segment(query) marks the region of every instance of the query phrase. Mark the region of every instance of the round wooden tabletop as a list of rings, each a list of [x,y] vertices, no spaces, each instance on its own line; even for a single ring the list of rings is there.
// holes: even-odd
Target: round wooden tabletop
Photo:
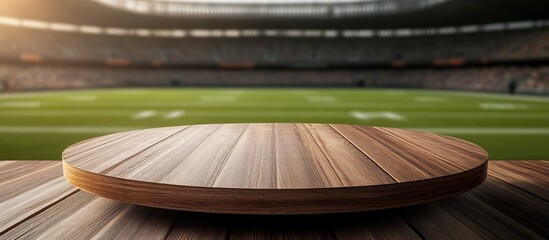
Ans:
[[[95,138],[72,145],[63,152],[63,162],[65,178],[74,185],[86,191],[108,198],[141,205],[180,210],[221,213],[256,214],[309,214],[362,211],[397,207],[431,201],[455,195],[470,190],[485,180],[487,169],[487,154],[481,147],[460,139],[417,131],[377,127],[328,124],[311,124],[263,123],[259,124],[228,124],[183,126],[130,131]]]

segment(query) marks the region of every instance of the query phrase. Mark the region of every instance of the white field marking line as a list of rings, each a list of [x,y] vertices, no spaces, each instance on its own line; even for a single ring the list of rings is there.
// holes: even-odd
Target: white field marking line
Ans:
[[[309,102],[320,103],[318,102],[325,103],[335,102],[338,100],[335,97],[331,96],[308,96],[307,99]]]
[[[231,102],[236,100],[236,96],[204,96],[200,98],[202,102],[203,101],[207,101],[206,102],[210,101],[223,102]]]
[[[256,111],[252,112],[244,111],[190,111],[185,113],[185,116],[192,117],[208,117],[217,118],[221,117],[225,118],[229,117],[240,118],[250,118],[273,117],[279,117],[302,118],[336,118],[347,117],[347,112],[328,112],[324,111],[310,112],[305,111],[299,112],[275,111]]]
[[[145,102],[141,103],[123,102],[110,103],[98,102],[94,102],[93,104],[78,106],[78,109],[100,107],[118,108],[135,107],[137,108],[148,107],[152,108],[159,107],[163,108],[168,107],[178,108],[207,106],[235,106],[233,101],[194,101],[184,102],[164,101],[162,102]],[[427,104],[437,104],[432,106],[440,106],[438,103],[430,103],[420,104],[412,102],[400,102],[396,103],[382,102],[377,103],[345,102],[338,102],[340,101],[329,104],[329,108],[350,109],[363,109],[367,108],[374,109],[390,110],[395,109],[423,109],[432,107]],[[324,107],[321,105],[312,105],[305,101],[279,101],[275,102],[259,101],[254,102],[238,102],[237,106],[242,107],[259,107],[263,108],[270,107],[276,108],[278,107],[298,109],[313,107]],[[53,107],[74,107],[74,104],[63,102],[65,103],[49,103],[46,105]],[[472,109],[478,109],[478,107],[474,105],[470,106],[466,105]],[[464,108],[460,104],[455,107]],[[445,108],[451,108],[454,106],[450,105]]]
[[[520,110],[529,109],[529,105],[525,104],[504,103],[490,103],[484,102],[486,103],[480,103],[479,105],[480,109],[499,110],[515,110],[519,109]]]
[[[392,103],[379,103],[375,104],[373,103],[369,104],[365,103],[349,102],[335,102],[329,105],[330,108],[350,109],[357,108],[391,109],[415,109],[426,108],[430,107],[415,103],[400,103],[396,104]],[[127,104],[118,104],[117,107],[124,106],[130,106],[141,107],[145,106],[150,107],[185,107],[208,106],[224,106],[229,105],[233,106],[233,103],[229,102],[217,102],[211,101],[205,102],[195,102],[175,103],[171,102],[161,103]],[[241,107],[280,107],[298,109],[306,108],[307,107],[311,107],[310,103],[304,102],[285,101],[287,102],[257,102],[253,103],[239,102],[237,106]]]
[[[69,101],[84,101],[82,102],[91,101],[96,101],[97,99],[97,97],[92,95],[86,95],[80,96],[76,95],[78,96],[68,96],[65,98]]]
[[[165,114],[164,117],[166,119],[173,119],[178,118],[184,115],[185,113],[185,111],[172,111],[170,112]]]
[[[156,111],[152,110],[146,110],[144,111],[143,111],[136,113],[132,115],[132,119],[135,120],[150,118],[156,115],[157,113]]]
[[[492,119],[496,118],[501,119],[542,119],[549,118],[549,113],[540,113],[518,112],[489,112],[491,113],[483,112],[454,112],[456,113],[442,112],[438,113],[434,112],[409,112],[404,113],[399,113],[409,118],[414,119],[435,118],[433,119],[442,118],[451,118],[470,119],[475,118]]]
[[[119,127],[111,126],[109,127],[105,126],[101,127],[97,126],[77,127],[62,127],[40,126],[0,126],[0,133],[45,133],[68,134],[95,133],[106,133],[126,131],[145,128],[143,127]],[[450,127],[448,128],[407,128],[414,130],[438,133],[441,134],[453,134],[460,135],[458,134],[471,135],[549,135],[549,128],[485,128],[481,127],[459,128],[454,128]]]
[[[96,126],[80,127],[62,127],[40,126],[0,126],[0,133],[46,133],[69,134],[94,133],[106,133],[119,132],[133,130],[137,129],[141,129],[141,127],[134,127],[136,128],[128,127],[100,127]]]
[[[4,102],[0,102],[0,107],[17,108],[40,108],[42,105],[42,103],[37,101],[8,101]]]
[[[351,116],[361,120],[369,120],[378,118],[382,118],[397,121],[406,121],[406,117],[403,116],[399,114],[392,112],[367,112],[353,111],[349,113]]]
[[[60,95],[65,94],[68,92],[66,91],[48,91],[46,92],[30,92],[10,93],[4,93],[0,94],[0,99],[9,99],[24,98],[28,98],[42,96],[47,95],[45,96],[51,95],[55,96],[56,95]]]
[[[441,97],[427,96],[418,96],[414,98],[414,101],[419,102],[437,102],[446,101],[446,99]]]
[[[182,113],[177,113],[177,111],[168,112],[162,116],[167,119],[171,117],[176,118],[177,115],[190,117],[206,117],[219,118],[220,116],[226,118],[239,118],[278,117],[312,118],[338,118],[347,117],[348,112],[344,111],[334,111],[330,112],[326,111],[257,111],[220,111],[216,110],[212,111],[204,110],[206,111],[200,110],[196,111],[179,111]],[[135,112],[127,111],[82,111],[60,110],[27,110],[23,111],[19,110],[14,110],[6,111],[0,110],[0,115],[8,117],[64,117],[68,116],[109,117],[126,117]]]
[[[440,93],[444,94],[453,95],[464,97],[490,98],[493,99],[500,99],[512,101],[516,100],[517,101],[522,101],[543,102],[549,102],[549,97],[531,96],[517,95],[513,95],[498,93],[482,93],[470,92],[448,91],[441,91]]]
[[[4,111],[0,111],[0,115],[4,116],[15,117],[20,116],[35,117],[33,116],[40,117],[55,117],[64,116],[62,117],[69,116],[122,116],[127,117],[132,112],[125,111],[127,112],[117,111],[82,111],[60,110],[18,110]]]
[[[431,132],[442,134],[453,134],[460,135],[458,134],[473,135],[545,135],[549,134],[549,128],[491,128],[473,127],[468,128],[408,128],[413,130]]]
[[[348,112],[342,111],[262,111],[218,111],[198,110],[185,112],[185,116],[192,117],[210,117],[214,118],[223,117],[225,118],[230,117],[238,118],[251,117],[285,117],[308,118],[340,118],[347,117]],[[425,112],[400,112],[398,114],[406,118],[412,119],[439,118],[443,119],[448,118],[452,119],[457,118],[467,119],[476,118],[480,118],[489,119],[493,118],[502,119],[526,119],[549,118],[549,113],[545,113],[505,112],[483,113],[473,112],[445,112],[441,113]]]
[[[3,93],[5,94],[0,94],[0,99],[11,99],[22,98],[26,98],[35,97],[43,95],[47,95],[47,93]]]
[[[346,117],[349,112],[327,111],[270,111],[216,111],[200,110],[198,111],[183,111],[181,116],[196,117],[232,117],[236,118],[253,117],[285,117],[308,118],[337,118]],[[492,112],[488,113],[484,112],[401,112],[397,114],[407,117],[409,119],[423,119],[427,118],[436,119],[453,119],[457,118],[462,119],[473,119],[477,118],[490,119],[545,119],[549,118],[549,113],[510,112]],[[69,116],[108,117],[126,117],[132,113],[131,111],[117,111],[99,110],[85,111],[63,110],[6,110],[8,111],[0,110],[0,115],[4,117],[64,117]],[[168,114],[178,115],[169,111],[164,117]]]
[[[116,90],[100,89],[102,90],[94,89],[68,89],[64,90],[51,90],[36,92],[26,92],[4,93],[0,93],[0,100],[5,99],[29,98],[36,97],[44,96],[48,97],[53,96],[61,96],[74,95],[75,93],[90,94],[94,94],[99,91],[103,92],[110,91],[114,91]]]

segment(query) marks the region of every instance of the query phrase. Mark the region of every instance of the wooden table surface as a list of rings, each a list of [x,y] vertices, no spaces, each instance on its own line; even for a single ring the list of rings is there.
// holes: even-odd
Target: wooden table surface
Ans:
[[[142,205],[181,210],[222,213],[271,214],[297,214],[350,212],[397,207],[431,201],[465,192],[478,185],[485,179],[487,167],[487,154],[481,147],[459,139],[416,131],[388,128],[345,125],[319,124],[218,124],[184,126],[141,130],[114,134],[92,139],[72,145],[63,152],[64,173],[67,180],[81,189],[109,198]]]
[[[337,239],[359,240],[364,239],[465,239],[469,240],[484,239],[549,239],[549,161],[490,161],[487,180],[478,187],[464,194],[435,202],[400,208],[357,213],[287,216],[268,216],[196,213],[153,208],[123,203],[100,197],[78,190],[63,179],[61,162],[57,161],[0,161],[0,239],[145,239],[149,240],[164,239]]]

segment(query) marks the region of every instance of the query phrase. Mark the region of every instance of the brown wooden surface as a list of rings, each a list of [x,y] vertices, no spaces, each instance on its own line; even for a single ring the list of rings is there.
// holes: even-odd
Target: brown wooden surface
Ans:
[[[197,125],[141,130],[114,134],[92,139],[71,146],[63,152],[65,178],[79,188],[108,198],[141,205],[181,210],[220,213],[277,214],[299,214],[349,212],[389,208],[427,202],[462,193],[478,185],[486,178],[487,153],[478,146],[462,140],[433,134],[407,130],[361,126],[317,124],[219,124],[215,125]]]
[[[435,202],[394,209],[369,212],[319,215],[271,216],[195,213],[154,208],[123,203],[95,196],[70,186],[63,180],[61,163],[52,161],[0,161],[0,239],[216,239],[437,239],[547,239],[549,235],[549,173],[549,161],[490,161],[487,181],[468,193]]]

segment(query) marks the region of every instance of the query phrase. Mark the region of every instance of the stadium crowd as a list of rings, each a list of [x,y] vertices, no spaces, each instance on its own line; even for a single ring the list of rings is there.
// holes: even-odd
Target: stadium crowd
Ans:
[[[171,64],[216,64],[227,63],[278,64],[337,63],[342,64],[419,63],[433,64],[438,60],[458,59],[483,63],[494,61],[527,61],[535,59],[549,59],[549,29],[520,30],[483,33],[413,37],[333,38],[185,38],[131,37],[56,32],[44,30],[32,30],[0,26],[0,88],[4,91],[12,91],[130,86],[225,86],[347,86],[420,88],[549,94],[549,65],[533,66],[489,66],[446,68],[390,68],[350,70],[333,69],[307,70],[278,69],[231,70],[180,68],[158,68],[154,69],[97,67],[106,61],[123,59],[131,63],[150,63],[155,61]],[[38,58],[38,62],[49,60],[56,60],[66,63],[81,63],[74,66],[58,66],[43,64],[16,64],[24,55]],[[91,68],[87,63],[97,63]]]
[[[197,64],[227,62],[286,63],[321,62],[330,63],[387,63],[397,60],[409,63],[430,63],[438,59],[462,59],[466,61],[488,61],[545,58],[549,58],[549,29],[520,30],[482,33],[403,37],[343,38],[182,38],[130,37],[59,32],[44,30],[23,29],[14,27],[2,26],[0,30],[0,59],[18,59],[23,54],[38,55],[45,60],[55,60],[97,62],[103,62],[107,59],[125,59],[133,63],[148,63],[158,61],[175,64]]]
[[[153,70],[126,68],[101,68],[67,67],[8,65],[4,64],[0,66],[0,84],[4,91],[14,91],[60,89],[137,86],[328,86],[391,87],[445,89],[475,91],[502,92],[515,91],[519,93],[549,94],[549,66],[525,67],[507,67],[503,66],[493,67],[471,68],[415,69],[402,69],[397,71],[390,69],[356,70],[217,70],[160,69]]]

